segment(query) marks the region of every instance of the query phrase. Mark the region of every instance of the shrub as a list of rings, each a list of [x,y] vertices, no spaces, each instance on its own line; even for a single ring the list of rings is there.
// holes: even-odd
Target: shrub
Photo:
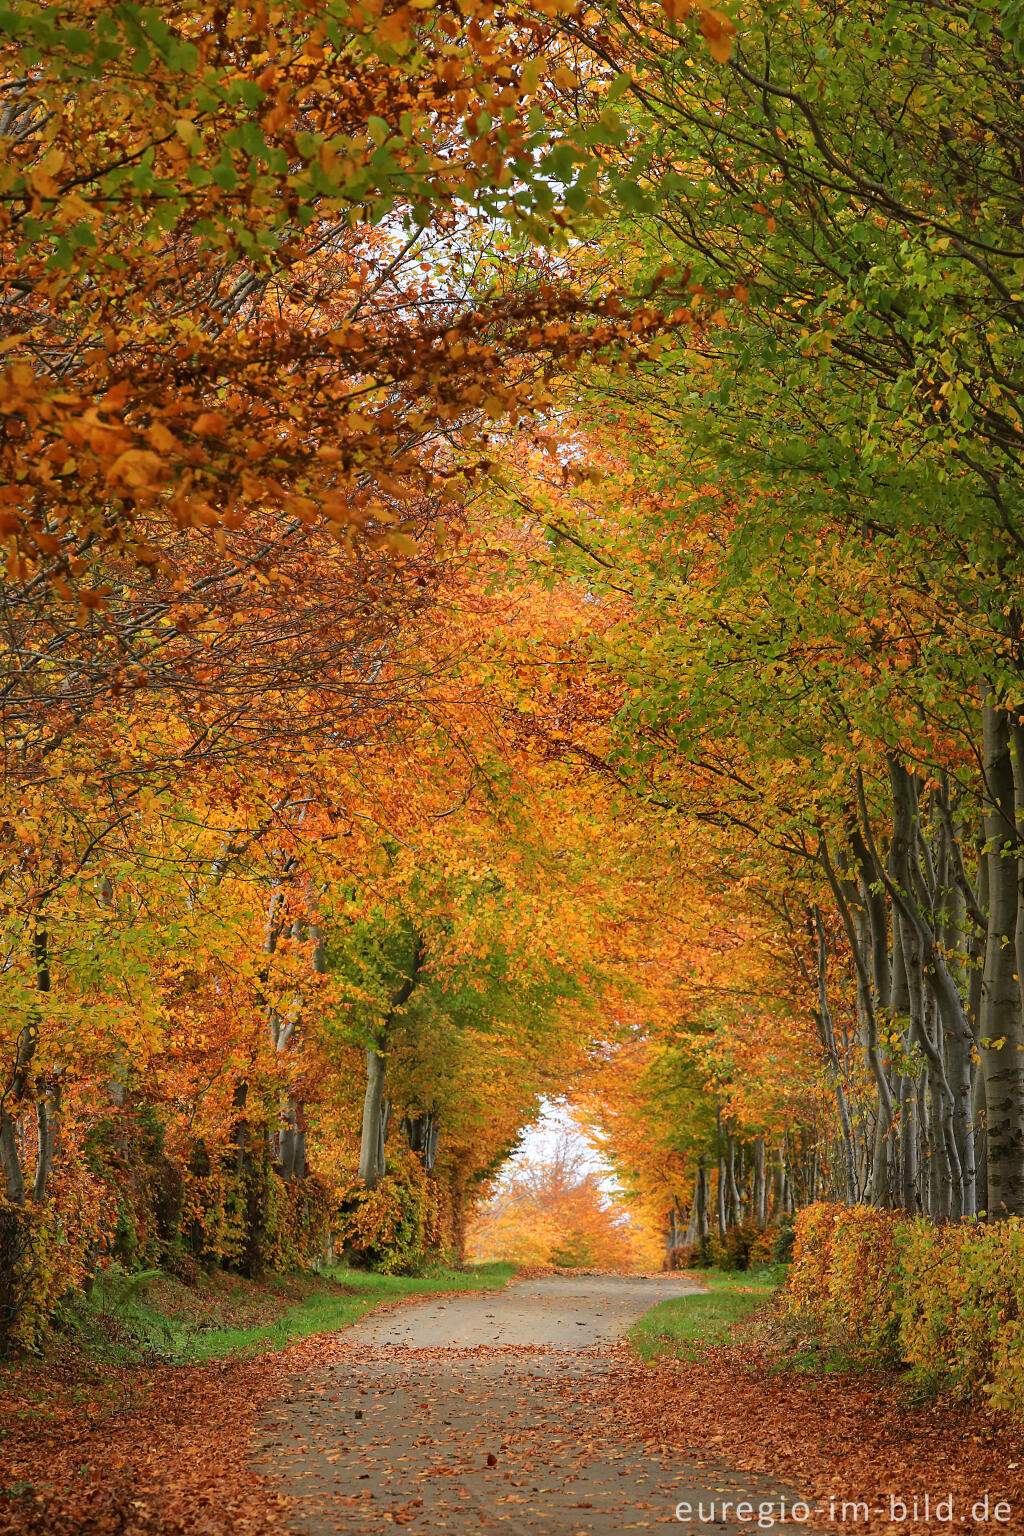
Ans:
[[[691,1270],[697,1267],[701,1267],[701,1245],[697,1243],[677,1245],[669,1250],[665,1258],[664,1268],[671,1271],[682,1270]]]
[[[92,1277],[103,1236],[112,1232],[116,1218],[109,1190],[79,1163],[59,1170],[50,1180],[50,1193],[45,1203],[22,1209],[0,1201],[0,1289],[0,1348],[37,1346],[60,1300],[70,1291],[82,1287]]]
[[[592,1267],[596,1261],[592,1236],[581,1230],[574,1230],[565,1236],[561,1242],[552,1247],[550,1254],[550,1263],[559,1268],[583,1268]]]
[[[7,1353],[14,1339],[31,1296],[35,1257],[33,1224],[29,1212],[0,1198],[0,1357]]]
[[[785,1214],[780,1225],[776,1230],[772,1258],[774,1263],[788,1264],[792,1262],[795,1242],[795,1229],[792,1215]]]
[[[776,1251],[778,1243],[778,1235],[774,1228],[755,1228],[748,1249],[749,1268],[753,1269],[771,1265],[776,1262]]]
[[[788,1303],[827,1345],[839,1348],[851,1358],[889,1367],[899,1365],[957,1395],[985,1394],[994,1405],[1024,1416],[1024,1222],[1014,1219],[991,1226],[942,1226],[868,1208],[816,1205],[797,1217],[794,1257],[787,1291]]]
[[[199,1266],[232,1268],[254,1276],[268,1266],[284,1271],[308,1266],[319,1254],[327,1224],[330,1204],[323,1186],[313,1177],[284,1183],[274,1171],[264,1137],[254,1138],[240,1159],[237,1148],[213,1153],[199,1142],[191,1147],[184,1165],[165,1150],[163,1126],[154,1108],[140,1103],[116,1120],[104,1119],[91,1129],[81,1156],[60,1158],[51,1174],[46,1202],[21,1209],[0,1198],[0,1353],[12,1347],[36,1347],[68,1292],[89,1287],[96,1271],[116,1261],[133,1273],[160,1267],[194,1285]]]
[[[724,1237],[717,1233],[712,1233],[705,1243],[710,1263],[714,1267],[727,1272],[741,1272],[773,1261],[776,1242],[775,1233],[769,1229],[762,1228],[753,1222],[746,1222],[727,1229]]]
[[[329,1204],[325,1188],[312,1176],[285,1184],[274,1174],[267,1193],[267,1211],[264,1226],[263,1259],[267,1266],[279,1272],[306,1268],[321,1251],[328,1223]]]
[[[404,1272],[416,1267],[423,1261],[428,1217],[431,1207],[427,1178],[421,1164],[414,1155],[396,1157],[384,1178],[371,1191],[361,1187],[351,1189],[342,1201],[335,1229],[351,1262],[384,1273]]]

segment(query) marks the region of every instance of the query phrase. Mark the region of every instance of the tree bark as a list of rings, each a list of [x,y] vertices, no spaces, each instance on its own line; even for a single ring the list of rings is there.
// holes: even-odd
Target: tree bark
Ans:
[[[364,1097],[358,1178],[369,1189],[376,1187],[384,1173],[381,1151],[383,1111],[386,1068],[383,1046],[383,1029],[374,1041],[366,1046],[367,1084]]]
[[[719,1236],[724,1239],[727,1231],[726,1180],[726,1163],[721,1114],[721,1108],[716,1110],[718,1154],[716,1201],[716,1208]]]
[[[828,997],[827,982],[827,948],[820,910],[816,904],[812,909],[811,936],[816,938],[818,991],[818,1006],[815,1015],[833,1086],[841,1130],[845,1178],[845,1195],[847,1204],[854,1205],[858,1198],[856,1167],[856,1154],[849,1111]]]
[[[741,1195],[736,1175],[736,1142],[731,1130],[727,1128],[727,1170],[729,1203],[732,1223],[736,1225],[742,1224],[743,1216],[743,1207]]]
[[[18,1036],[10,1077],[0,1099],[0,1160],[4,1169],[7,1198],[19,1206],[25,1205],[26,1188],[16,1128],[6,1104],[19,1104],[27,1093],[32,1065],[39,1039],[38,1010],[34,1010],[36,1017],[31,1017]],[[50,977],[47,934],[45,928],[38,926],[34,930],[32,942],[37,994],[47,994],[50,988]],[[45,1137],[42,1143],[44,1157],[48,1143]],[[42,1186],[45,1194],[45,1179]]]
[[[878,1010],[888,1013],[892,999],[892,967],[889,952],[888,915],[884,891],[877,888],[884,883],[884,871],[856,828],[849,841],[859,873],[858,896],[867,915],[871,966],[869,971],[849,907],[828,852],[827,844],[823,838],[819,852],[845,927],[855,968],[864,1055],[876,1087],[877,1118],[872,1151],[869,1196],[871,1205],[888,1207],[891,1203],[890,1165],[893,1147],[894,1102],[878,1040]],[[866,817],[862,785],[859,785],[862,813]]]
[[[370,1033],[366,1048],[367,1082],[363,1107],[358,1178],[369,1189],[374,1188],[383,1176],[385,1168],[384,1147],[387,1109],[385,1097],[386,1051],[389,1026],[400,1009],[405,1005],[419,981],[424,951],[421,937],[417,934],[409,973],[390,997],[386,1016],[382,1024]]]
[[[754,1170],[752,1200],[754,1219],[759,1227],[766,1226],[766,1204],[767,1184],[765,1174],[765,1145],[763,1136],[758,1136],[754,1143]]]
[[[1023,784],[1024,763],[1014,764],[1011,748],[1011,725],[1006,711],[986,702],[983,710],[984,754],[985,855],[988,866],[989,910],[980,1012],[979,1047],[985,1079],[987,1159],[987,1213],[990,1220],[1012,1215],[1024,1215],[1024,1030],[1016,954],[1018,918],[1018,853],[1016,833],[1015,782]]]

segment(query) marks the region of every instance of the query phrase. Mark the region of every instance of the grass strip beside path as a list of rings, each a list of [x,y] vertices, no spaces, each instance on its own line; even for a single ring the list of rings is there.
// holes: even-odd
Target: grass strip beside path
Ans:
[[[664,1357],[690,1359],[704,1346],[726,1344],[735,1325],[745,1320],[769,1300],[779,1287],[784,1271],[775,1267],[746,1273],[701,1272],[695,1279],[707,1289],[703,1294],[678,1297],[659,1303],[634,1326],[629,1335],[631,1346],[643,1360],[650,1362]]]
[[[67,1317],[68,1331],[93,1357],[121,1362],[183,1364],[241,1357],[286,1346],[304,1338],[348,1327],[378,1306],[407,1298],[504,1287],[516,1272],[513,1264],[495,1263],[464,1270],[438,1268],[416,1276],[384,1275],[335,1265],[316,1274],[268,1275],[258,1282],[224,1274],[202,1275],[197,1286],[188,1286],[161,1271],[134,1275],[112,1270],[100,1275],[88,1301],[80,1301]]]

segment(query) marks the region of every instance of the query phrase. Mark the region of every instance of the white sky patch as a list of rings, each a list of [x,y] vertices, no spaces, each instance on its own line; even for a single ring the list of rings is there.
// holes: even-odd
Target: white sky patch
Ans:
[[[602,1188],[610,1194],[616,1193],[620,1187],[612,1165],[593,1148],[573,1116],[570,1107],[564,1098],[544,1099],[541,1117],[538,1122],[527,1130],[520,1146],[503,1167],[497,1181],[499,1186],[514,1176],[519,1165],[525,1161],[542,1162],[550,1159],[560,1141],[567,1138],[579,1151],[583,1171],[593,1170],[599,1175]]]

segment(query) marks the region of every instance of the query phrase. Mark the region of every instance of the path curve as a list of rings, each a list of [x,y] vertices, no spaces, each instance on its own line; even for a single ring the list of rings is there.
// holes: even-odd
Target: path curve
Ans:
[[[617,1340],[627,1332],[630,1326],[660,1301],[676,1296],[700,1293],[701,1288],[686,1279],[669,1274],[656,1276],[593,1275],[513,1281],[501,1291],[458,1293],[387,1312],[370,1315],[346,1331],[347,1342],[396,1348],[430,1349],[448,1346],[466,1348],[522,1345],[575,1350]]]
[[[258,1448],[257,1469],[271,1472],[294,1502],[290,1531],[311,1536],[363,1536],[401,1526],[426,1536],[607,1536],[656,1529],[724,1536],[742,1529],[730,1515],[738,1504],[792,1501],[793,1491],[720,1467],[698,1465],[681,1450],[638,1443],[617,1430],[613,1406],[623,1333],[661,1299],[699,1292],[699,1287],[672,1275],[641,1277],[607,1275],[516,1281],[502,1291],[461,1293],[371,1314],[331,1342],[325,1364],[296,1383],[291,1395],[272,1406]],[[693,1519],[677,1520],[679,1504],[692,1506]]]

